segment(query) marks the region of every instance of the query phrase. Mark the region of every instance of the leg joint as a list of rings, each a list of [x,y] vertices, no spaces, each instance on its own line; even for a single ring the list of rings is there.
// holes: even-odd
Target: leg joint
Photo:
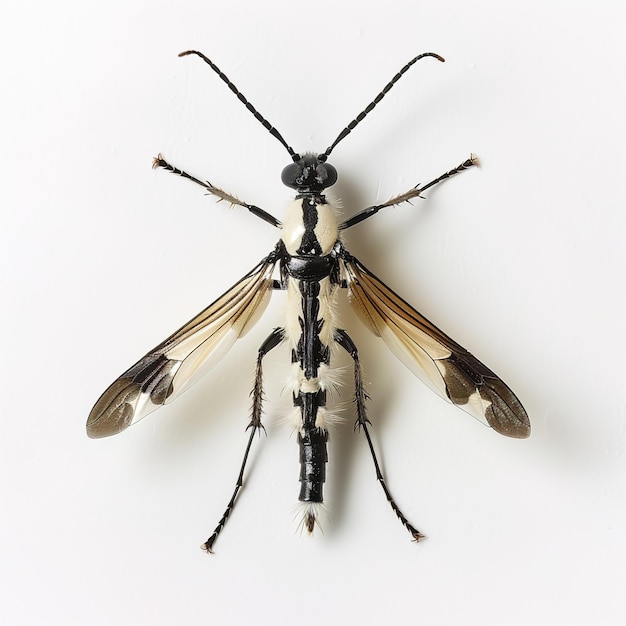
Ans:
[[[259,348],[258,353],[258,361],[260,362],[265,355],[280,344],[285,338],[285,333],[284,329],[279,327],[274,329]]]
[[[358,350],[356,346],[345,330],[341,329],[335,329],[334,339],[352,358],[356,362],[358,362]]]

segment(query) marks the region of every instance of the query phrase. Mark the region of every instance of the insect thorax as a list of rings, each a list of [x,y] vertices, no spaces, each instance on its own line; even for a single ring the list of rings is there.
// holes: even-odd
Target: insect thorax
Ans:
[[[333,295],[337,280],[337,259],[334,251],[339,235],[336,211],[323,195],[316,193],[298,194],[289,205],[282,229],[282,243],[284,247],[283,270],[287,280],[288,298],[285,329],[287,338],[294,353],[293,361],[301,365],[300,379],[317,379],[320,366],[328,365],[328,352],[335,326]]]
[[[332,205],[328,203],[324,195],[316,194],[304,194],[296,197],[288,206],[287,213],[282,228],[282,240],[289,255],[296,256],[320,256],[330,254],[338,238],[339,233],[336,212]]]

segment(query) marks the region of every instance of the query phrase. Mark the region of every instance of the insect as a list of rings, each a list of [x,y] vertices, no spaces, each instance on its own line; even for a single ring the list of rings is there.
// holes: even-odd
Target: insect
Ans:
[[[195,55],[205,61],[262,125],[285,147],[293,161],[282,170],[282,183],[296,191],[283,222],[256,205],[246,203],[209,182],[203,181],[170,164],[159,154],[152,165],[178,175],[202,187],[208,195],[248,210],[251,214],[282,231],[276,247],[228,291],[125,372],[100,396],[87,419],[87,434],[94,439],[117,434],[165,403],[169,403],[211,369],[258,320],[274,290],[287,291],[284,325],[273,330],[257,351],[248,439],[234,492],[219,523],[203,547],[209,553],[232,511],[243,482],[244,471],[255,434],[262,429],[263,357],[283,342],[291,350],[293,411],[300,457],[300,500],[303,508],[302,526],[311,534],[318,521],[326,475],[328,430],[335,418],[327,403],[329,392],[338,380],[330,360],[335,348],[344,349],[353,359],[355,428],[364,432],[379,482],[394,512],[416,542],[424,536],[407,520],[390,493],[379,466],[369,431],[365,392],[357,347],[346,331],[338,326],[334,305],[339,292],[347,291],[350,303],[363,323],[386,343],[393,353],[436,393],[506,436],[524,438],[530,435],[530,421],[518,398],[492,371],[416,311],[346,250],[340,233],[376,215],[380,210],[417,199],[429,188],[477,164],[473,157],[424,185],[419,185],[381,204],[371,206],[342,221],[324,191],[337,181],[337,171],[327,160],[334,149],[371,112],[401,77],[419,60],[428,57],[444,62],[442,57],[429,51],[410,60],[322,154],[297,154],[272,124],[264,118],[217,66],[202,53],[191,49],[178,56]]]

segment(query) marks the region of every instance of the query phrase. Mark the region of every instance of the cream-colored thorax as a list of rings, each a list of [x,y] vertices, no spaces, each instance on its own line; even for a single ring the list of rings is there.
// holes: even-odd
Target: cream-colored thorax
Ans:
[[[312,250],[306,249],[302,250],[303,238],[306,232],[305,217],[304,210],[310,210],[316,213],[317,220],[312,231],[321,249],[321,255],[329,254],[337,241],[339,232],[336,211],[330,203],[316,204],[309,209],[304,203],[313,202],[308,198],[295,199],[289,203],[286,216],[282,226],[282,239],[289,254],[295,256],[299,255],[314,254]]]

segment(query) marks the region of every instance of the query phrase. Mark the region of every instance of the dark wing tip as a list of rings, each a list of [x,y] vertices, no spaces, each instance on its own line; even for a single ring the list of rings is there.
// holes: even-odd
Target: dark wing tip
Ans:
[[[122,377],[116,380],[101,396],[94,406],[89,415],[86,426],[87,435],[91,438],[101,438],[111,436],[123,431],[133,422],[134,413],[133,402],[141,391],[139,385],[131,380]]]
[[[480,392],[482,396],[489,400],[491,404],[484,414],[490,426],[499,433],[513,438],[524,439],[530,437],[531,429],[529,417],[519,400],[511,390],[499,378],[487,379]]]
[[[521,439],[525,439],[529,437],[531,433],[531,427],[529,422],[527,416],[523,416],[526,417],[526,421],[519,420],[518,423],[513,423],[509,421],[505,424],[503,424],[489,420],[490,426],[495,430],[501,434],[512,438]]]

